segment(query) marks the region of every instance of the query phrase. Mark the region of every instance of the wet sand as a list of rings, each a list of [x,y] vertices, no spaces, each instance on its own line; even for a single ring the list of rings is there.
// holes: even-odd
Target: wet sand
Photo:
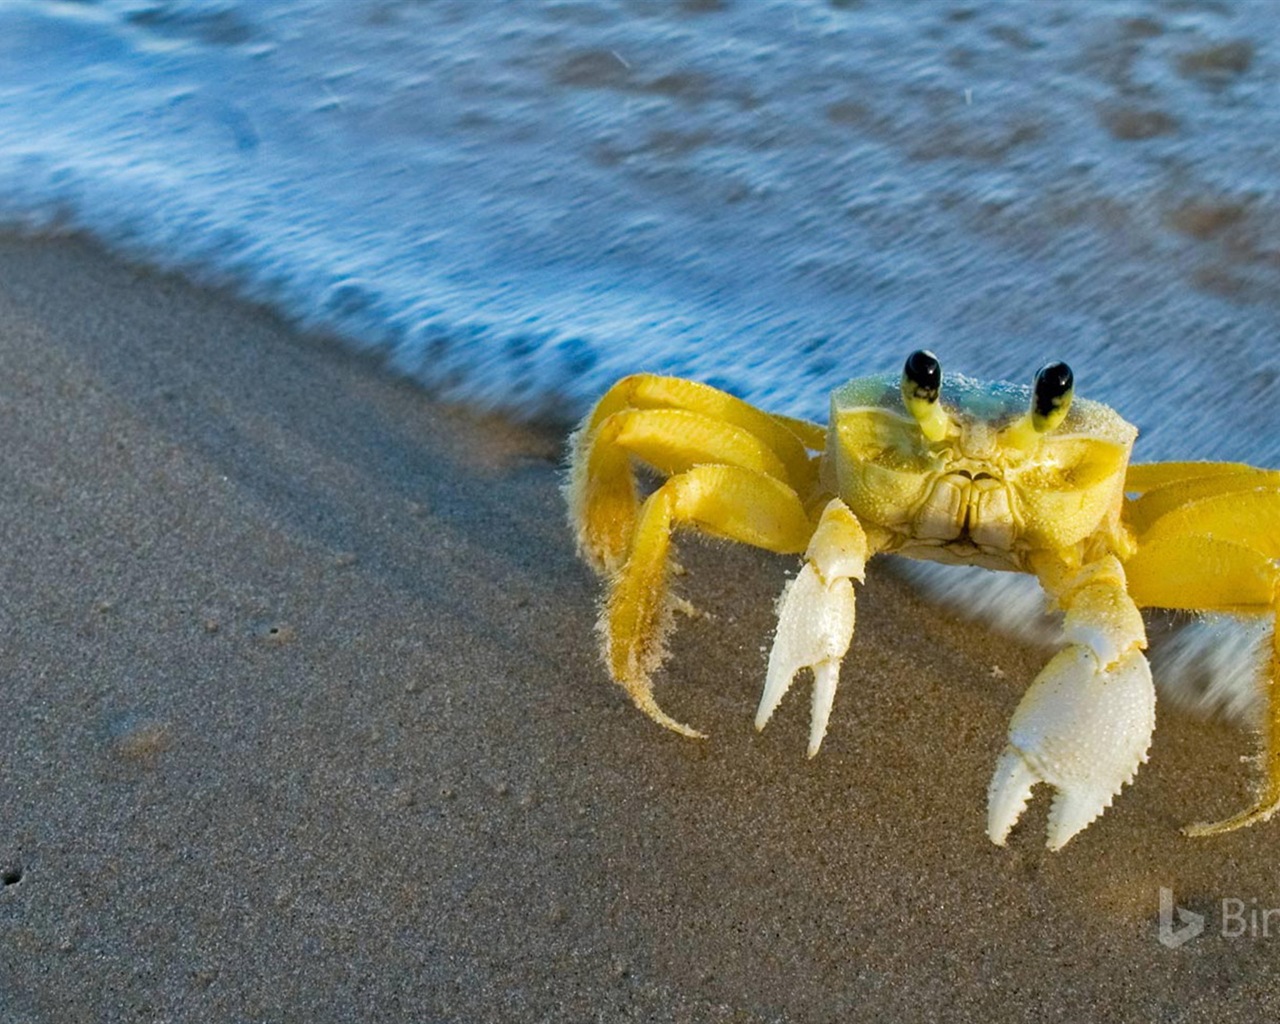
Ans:
[[[131,268],[79,243],[0,240],[0,781],[0,1017],[6,1022],[122,1021],[953,1020],[1260,1020],[1280,1010],[1280,934],[1223,936],[1222,899],[1242,899],[1245,911],[1280,906],[1276,824],[1213,840],[1183,839],[1179,824],[1232,812],[1248,795],[1248,735],[1163,712],[1150,762],[1107,815],[1056,855],[1043,850],[1044,794],[1003,851],[985,839],[985,788],[1014,705],[1045,653],[980,631],[922,600],[890,572],[874,572],[860,596],[858,632],[822,755],[806,762],[807,700],[793,694],[762,736],[751,729],[776,597],[791,561],[732,547],[685,543],[683,591],[703,613],[681,622],[659,694],[671,712],[713,734],[704,744],[659,732],[606,683],[594,642],[595,580],[574,557],[557,487],[562,434],[451,411],[370,363],[217,294]],[[1174,950],[1157,942],[1158,887],[1208,918],[1205,933]]]

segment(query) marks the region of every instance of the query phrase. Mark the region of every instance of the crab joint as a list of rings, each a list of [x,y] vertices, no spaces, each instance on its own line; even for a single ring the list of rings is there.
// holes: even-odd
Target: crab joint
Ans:
[[[946,435],[949,423],[947,415],[938,402],[942,379],[941,368],[937,359],[932,353],[925,350],[917,350],[908,357],[903,372],[901,388],[905,406],[918,423],[924,436],[931,442],[941,441]]]

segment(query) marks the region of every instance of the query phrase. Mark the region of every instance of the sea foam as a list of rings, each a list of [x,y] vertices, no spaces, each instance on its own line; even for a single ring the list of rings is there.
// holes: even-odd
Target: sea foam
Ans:
[[[851,3],[846,0],[592,0],[538,3],[245,0],[9,0],[0,11],[0,218],[31,230],[85,230],[130,257],[230,287],[302,324],[384,352],[395,366],[447,396],[523,414],[575,415],[617,375],[642,368],[709,379],[777,410],[822,417],[828,390],[850,376],[893,369],[913,347],[932,347],[946,366],[977,376],[1024,380],[1050,358],[1071,361],[1083,392],[1114,404],[1143,428],[1140,455],[1277,459],[1280,441],[1269,412],[1280,366],[1275,346],[1280,113],[1269,11],[1248,3]]]

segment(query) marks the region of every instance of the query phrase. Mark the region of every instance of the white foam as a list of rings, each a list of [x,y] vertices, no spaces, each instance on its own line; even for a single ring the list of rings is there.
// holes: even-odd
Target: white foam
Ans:
[[[911,348],[929,346],[955,371],[1028,381],[1039,364],[1058,357],[1073,363],[1081,393],[1113,403],[1144,429],[1140,457],[1230,457],[1276,462],[1280,445],[1265,403],[1237,399],[1274,393],[1280,362],[1271,338],[1278,269],[1265,239],[1280,220],[1274,37],[1265,4],[1037,4],[750,2],[407,3],[297,3],[290,0],[8,0],[0,10],[0,220],[42,229],[86,229],[130,256],[229,285],[303,323],[388,352],[396,366],[454,397],[520,412],[577,413],[617,375],[643,367],[710,379],[780,411],[822,416],[827,390],[850,376],[893,369]]]

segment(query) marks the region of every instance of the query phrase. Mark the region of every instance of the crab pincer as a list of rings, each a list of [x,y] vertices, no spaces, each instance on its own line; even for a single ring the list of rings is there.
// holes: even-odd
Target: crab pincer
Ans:
[[[1146,759],[1155,725],[1155,694],[1150,668],[1143,652],[1147,640],[1140,615],[1125,591],[1123,570],[1115,559],[1107,558],[1081,571],[1063,587],[1061,572],[1047,571],[1046,586],[1059,590],[1059,600],[1067,609],[1064,632],[1069,645],[1052,658],[1026,691],[1010,723],[1007,746],[998,760],[988,793],[988,836],[1002,846],[1023,812],[1036,783],[1049,783],[1056,791],[1048,822],[1048,849],[1057,850],[1104,812]]]
[[[1074,646],[1057,654],[1028,689],[1009,726],[1009,743],[999,759],[989,790],[988,835],[998,845],[1002,845],[1024,810],[1035,784],[1046,781],[1057,790],[1049,816],[1047,848],[1057,850],[1100,815],[1146,760],[1154,725],[1155,695],[1146,658],[1135,651],[1111,669],[1101,671],[1090,652]]]
[[[815,757],[825,735],[843,658],[849,646],[855,626],[855,598],[852,580],[862,581],[870,549],[868,539],[861,525],[841,500],[834,499],[828,503],[806,551],[805,562],[797,576],[786,587],[779,601],[779,618],[765,683],[755,721],[756,730],[762,730],[799,672],[808,667],[814,676],[808,757]]]

